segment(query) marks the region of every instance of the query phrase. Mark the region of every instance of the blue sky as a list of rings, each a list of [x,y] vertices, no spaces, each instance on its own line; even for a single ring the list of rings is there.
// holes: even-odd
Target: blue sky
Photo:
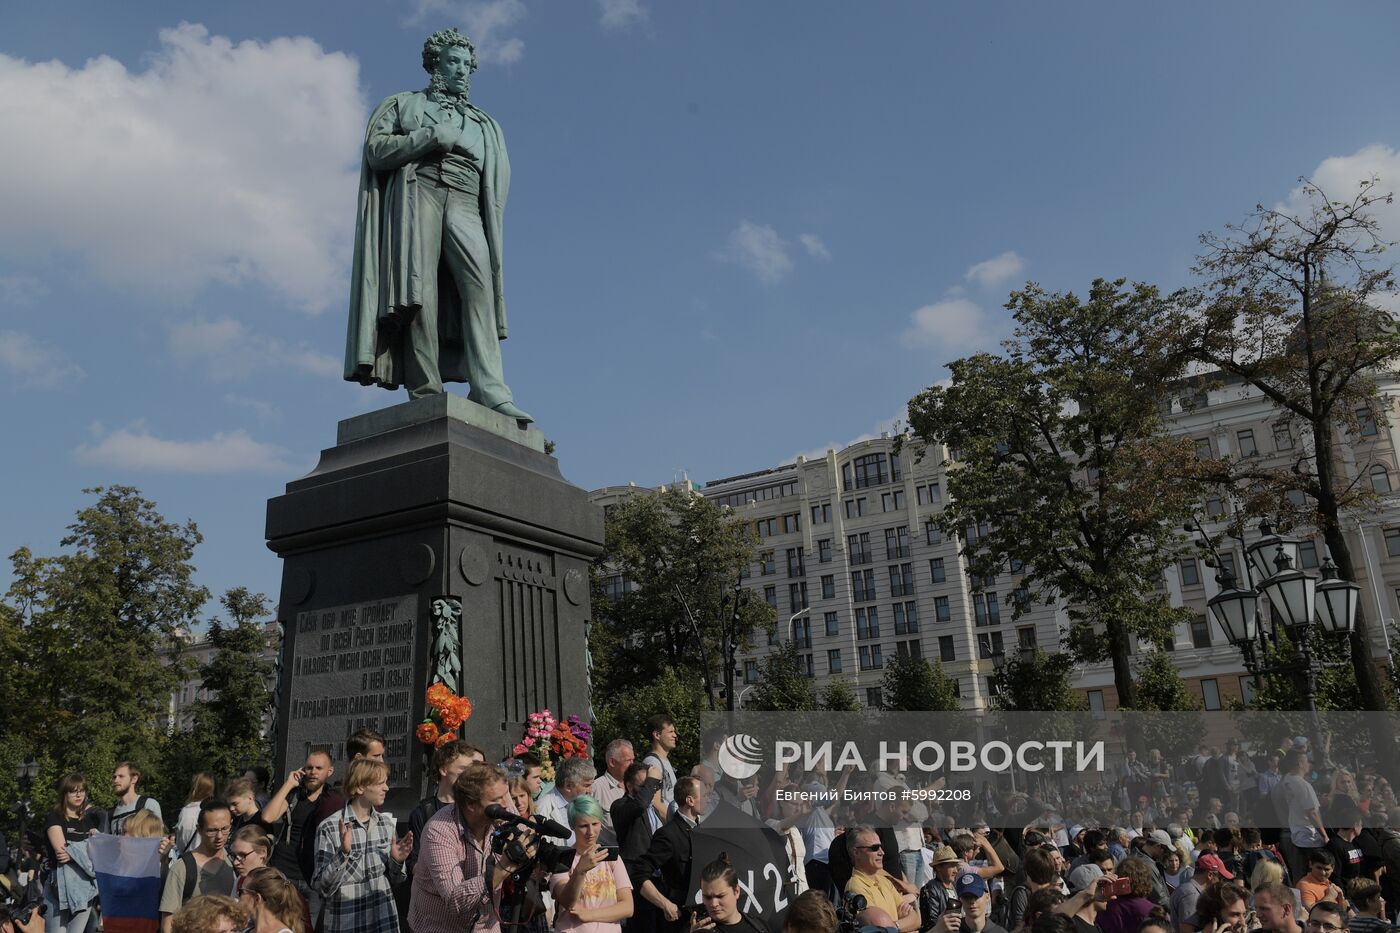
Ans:
[[[1081,292],[1096,275],[1185,285],[1199,232],[1241,219],[1256,202],[1287,203],[1301,174],[1343,190],[1373,171],[1400,188],[1399,5],[1392,3],[659,3],[652,0],[138,3],[9,3],[0,8],[0,121],[9,128],[0,183],[0,361],[8,452],[0,546],[52,553],[89,485],[136,485],[172,519],[194,518],[207,539],[196,555],[202,581],[216,592],[237,584],[276,594],[280,567],[262,542],[265,500],[312,466],[342,418],[404,399],[340,380],[358,149],[369,108],[384,95],[424,85],[418,52],[428,31],[455,24],[477,39],[483,61],[471,95],[504,126],[514,174],[506,217],[507,381],[557,447],[565,475],[580,486],[668,482],[684,469],[697,481],[759,469],[881,429],[951,360],[1006,336],[1005,294],[1026,280]],[[1400,239],[1400,214],[1384,217],[1392,238]]]

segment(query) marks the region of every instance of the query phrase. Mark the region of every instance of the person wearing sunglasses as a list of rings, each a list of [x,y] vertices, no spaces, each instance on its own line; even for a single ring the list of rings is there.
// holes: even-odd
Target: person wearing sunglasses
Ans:
[[[917,891],[905,882],[895,878],[884,868],[885,852],[878,833],[868,825],[847,829],[845,836],[852,867],[852,874],[845,887],[846,895],[858,894],[865,898],[867,906],[861,917],[863,923],[884,927],[895,926],[902,933],[910,933],[920,928],[921,918],[917,905]]]

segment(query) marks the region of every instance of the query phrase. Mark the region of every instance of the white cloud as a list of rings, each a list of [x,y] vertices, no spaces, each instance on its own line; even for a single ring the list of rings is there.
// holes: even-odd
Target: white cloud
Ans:
[[[337,379],[343,375],[342,362],[305,344],[290,345],[282,341],[248,331],[240,321],[227,318],[177,323],[170,328],[169,345],[172,355],[181,363],[199,367],[211,378],[221,381],[239,379],[258,369],[268,366],[289,367],[317,376]]]
[[[831,254],[822,240],[814,234],[810,234],[804,233],[799,236],[799,241],[810,256],[823,260],[831,260]]]
[[[1015,251],[1008,251],[999,255],[975,264],[967,269],[964,279],[984,287],[991,287],[1005,282],[1018,275],[1023,269],[1023,261]]]
[[[417,26],[432,23],[433,30],[455,26],[465,33],[475,46],[478,60],[480,64],[513,64],[523,57],[525,45],[521,38],[507,35],[527,16],[527,8],[522,0],[413,0],[413,10],[404,25]]]
[[[995,340],[987,321],[986,314],[979,305],[965,298],[953,297],[920,307],[911,313],[911,325],[901,334],[901,342],[908,348],[930,348],[938,351],[950,359],[958,353],[971,350],[990,349]]]
[[[212,473],[259,472],[287,474],[300,468],[286,460],[286,451],[279,447],[257,441],[242,430],[217,433],[206,439],[181,441],[162,439],[152,434],[144,424],[139,422],[128,427],[115,430],[105,435],[95,445],[83,444],[74,450],[75,459],[84,464],[161,472]]]
[[[719,255],[722,260],[739,265],[752,273],[764,284],[776,284],[792,272],[793,264],[789,254],[789,246],[771,226],[756,224],[746,219],[729,236],[726,247]]]
[[[606,29],[614,30],[621,29],[646,21],[649,14],[639,0],[599,0],[601,25]]]
[[[793,459],[800,456],[810,460],[815,459],[824,459],[828,449],[842,450],[855,444],[883,436],[893,436],[903,432],[908,425],[907,407],[901,409],[897,414],[876,423],[872,430],[861,434],[843,443],[831,443],[794,454]]]
[[[281,420],[281,412],[279,407],[271,402],[235,393],[225,393],[224,398],[225,402],[234,407],[248,411],[261,423],[270,423]]]
[[[26,275],[0,276],[0,305],[30,306],[48,293],[48,289],[36,278]]]
[[[18,331],[0,330],[0,369],[9,374],[12,385],[29,388],[56,388],[82,379],[86,376],[84,370],[59,350],[36,340],[32,336]]]
[[[1329,157],[1321,162],[1308,177],[1333,201],[1350,201],[1358,192],[1358,185],[1376,175],[1378,182],[1374,190],[1377,194],[1392,193],[1400,196],[1400,150],[1378,144],[1365,147],[1350,155]],[[1370,210],[1381,226],[1381,237],[1391,241],[1400,240],[1400,201],[1391,204],[1377,203]],[[1291,213],[1305,213],[1311,208],[1301,185],[1292,190],[1286,200],[1277,207]]]
[[[57,61],[34,63],[0,54],[0,122],[9,127],[48,128],[14,135],[8,143],[6,169],[0,176],[0,252],[73,254],[102,281],[143,292],[186,299],[210,282],[259,282],[305,310],[321,311],[344,292],[359,153],[367,107],[360,92],[357,61],[344,53],[327,52],[307,37],[233,43],[194,23],[160,31],[160,45],[137,72],[104,55],[75,68]]]

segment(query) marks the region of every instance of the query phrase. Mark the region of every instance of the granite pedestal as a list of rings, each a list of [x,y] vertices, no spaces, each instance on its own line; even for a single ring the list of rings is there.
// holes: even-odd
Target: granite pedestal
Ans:
[[[268,503],[266,542],[284,561],[279,614],[285,633],[279,680],[276,722],[277,774],[296,768],[310,749],[328,749],[342,778],[347,736],[365,725],[385,734],[395,797],[418,793],[433,780],[425,774],[426,756],[413,731],[426,713],[424,694],[435,671],[458,669],[456,685],[475,707],[460,736],[486,749],[488,760],[500,760],[521,737],[528,713],[547,707],[559,715],[588,712],[588,571],[603,544],[603,512],[561,476],[557,461],[545,454],[542,434],[456,395],[446,394],[400,404],[340,422],[336,446],[323,451],[317,467]]]

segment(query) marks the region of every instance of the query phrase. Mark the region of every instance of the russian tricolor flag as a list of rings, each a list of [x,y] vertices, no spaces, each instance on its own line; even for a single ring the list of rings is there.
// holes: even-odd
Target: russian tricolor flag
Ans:
[[[97,834],[88,839],[88,848],[96,877],[105,933],[159,933],[159,903],[162,885],[160,847],[161,839]]]

